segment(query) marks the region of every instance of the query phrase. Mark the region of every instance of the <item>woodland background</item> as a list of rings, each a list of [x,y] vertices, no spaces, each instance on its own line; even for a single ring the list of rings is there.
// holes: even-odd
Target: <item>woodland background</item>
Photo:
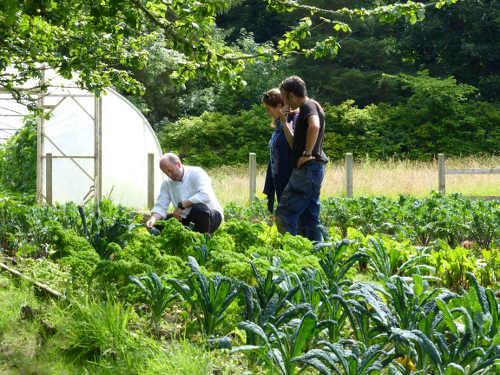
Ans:
[[[242,74],[247,86],[232,87],[229,83],[209,83],[203,78],[193,79],[184,89],[174,85],[169,78],[169,68],[162,49],[151,45],[149,53],[157,55],[157,60],[146,69],[135,72],[135,77],[146,86],[145,96],[128,96],[146,115],[159,135],[163,149],[176,151],[191,163],[209,167],[247,162],[249,152],[257,152],[258,162],[265,163],[268,157],[267,144],[270,133],[270,121],[259,102],[263,92],[278,85],[288,75],[297,74],[305,80],[310,95],[322,104],[326,112],[325,151],[332,160],[340,159],[346,151],[361,157],[431,160],[439,152],[457,156],[477,154],[498,154],[500,147],[500,28],[500,4],[496,1],[465,1],[440,9],[427,9],[424,21],[413,24],[401,19],[392,24],[381,23],[374,19],[345,19],[353,29],[339,40],[341,47],[336,58],[308,58],[298,55],[271,62],[257,62],[247,67]],[[247,53],[255,52],[261,45],[275,42],[300,15],[300,10],[279,14],[266,9],[265,3],[255,0],[247,0],[217,18],[220,36]],[[313,5],[328,9],[373,7],[373,1],[336,1],[309,1]]]

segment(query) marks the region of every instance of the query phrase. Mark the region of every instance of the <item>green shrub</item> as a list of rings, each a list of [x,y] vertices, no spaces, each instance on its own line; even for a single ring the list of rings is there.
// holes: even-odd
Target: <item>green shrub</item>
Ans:
[[[326,126],[323,147],[328,157],[333,160],[343,159],[345,152],[353,152],[356,157],[369,156],[376,159],[394,157],[428,160],[441,151],[449,155],[496,154],[500,148],[500,109],[493,103],[479,101],[474,96],[477,91],[475,87],[457,82],[453,77],[434,78],[425,71],[412,75],[384,76],[384,82],[397,86],[408,93],[407,99],[397,104],[381,103],[358,107],[353,100],[347,100],[337,106],[325,102],[321,103],[325,111]],[[256,152],[258,164],[266,164],[269,156],[268,141],[272,131],[269,127],[270,119],[261,105],[255,105],[251,109],[230,115],[213,112],[207,112],[197,117],[183,118],[174,123],[166,123],[160,134],[160,141],[164,149],[178,152],[187,163],[209,167],[247,163],[249,152]]]
[[[479,274],[476,262],[476,257],[468,250],[462,247],[450,248],[448,244],[443,241],[438,240],[429,254],[428,263],[436,269],[435,276],[441,278],[443,285],[448,288],[455,290],[459,290],[460,288],[467,287],[467,282],[466,273],[471,272]]]
[[[37,148],[37,131],[36,120],[28,116],[25,121],[25,126],[19,130],[12,138],[10,138],[6,145],[0,146],[0,184],[9,189],[19,192],[34,192],[36,188],[36,170]]]
[[[233,165],[247,162],[249,152],[257,152],[257,162],[261,164],[266,162],[269,154],[268,143],[272,130],[270,126],[270,119],[262,105],[255,105],[252,109],[233,115],[225,115],[215,112],[207,112],[197,117],[183,118],[174,123],[167,123],[159,134],[160,142],[164,150],[177,152],[186,164],[199,165],[206,167],[214,167],[222,165]]]
[[[121,362],[130,363],[139,359],[137,350],[139,346],[130,333],[128,326],[134,315],[132,307],[109,299],[103,303],[87,300],[80,304],[75,302],[63,314],[70,315],[72,319],[65,319],[57,325],[58,333],[64,343],[64,352],[74,361],[82,363],[88,361],[99,361],[111,363]]]

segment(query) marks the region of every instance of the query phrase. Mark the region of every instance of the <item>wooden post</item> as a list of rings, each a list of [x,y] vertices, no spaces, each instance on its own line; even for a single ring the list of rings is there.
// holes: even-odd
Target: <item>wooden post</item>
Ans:
[[[37,204],[43,204],[43,192],[42,194],[43,186],[42,188],[43,180],[43,162],[42,158],[43,146],[43,138],[42,134],[43,124],[43,119],[39,114],[37,121],[37,178],[36,182],[37,188]],[[40,101],[41,103],[41,98]]]
[[[148,153],[148,163],[147,167],[148,173],[148,191],[147,195],[148,209],[152,209],[154,205],[154,154],[152,153]]]
[[[249,175],[250,179],[249,186],[249,204],[251,205],[255,196],[256,192],[256,153],[249,153]]]
[[[94,95],[94,162],[95,160],[94,169],[94,176],[95,198],[95,202],[98,203],[102,200],[102,97]]]
[[[445,183],[445,158],[443,153],[439,153],[438,156],[438,181],[439,191],[444,195],[446,194]]]
[[[46,200],[49,205],[52,205],[52,154],[47,152],[46,157]]]
[[[352,198],[353,196],[353,154],[351,153],[346,153],[345,155],[345,159],[346,181],[346,194],[347,198]]]
[[[44,150],[44,138],[43,134],[44,130],[44,120],[42,116],[38,114],[37,119],[37,178],[36,182],[37,190],[37,204],[42,204],[43,202],[43,165],[43,161],[42,157]],[[43,108],[44,102],[44,95],[40,95],[38,99],[38,104],[40,108]],[[41,84],[44,85],[45,72],[46,71],[42,70]]]

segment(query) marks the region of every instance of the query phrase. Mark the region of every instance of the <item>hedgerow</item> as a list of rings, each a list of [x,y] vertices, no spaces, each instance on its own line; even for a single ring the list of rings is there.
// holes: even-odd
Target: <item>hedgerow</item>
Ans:
[[[387,77],[409,92],[409,96],[398,104],[372,104],[361,108],[351,99],[336,106],[326,102],[322,103],[325,113],[325,133],[323,147],[328,157],[333,160],[343,159],[346,152],[352,152],[355,157],[363,158],[368,155],[371,159],[404,158],[422,160],[430,160],[440,152],[450,156],[481,155],[499,154],[500,146],[500,110],[497,104],[480,101],[475,97],[476,89],[469,85],[459,83],[452,77],[442,79],[430,77],[426,71],[416,74]],[[256,152],[258,164],[267,164],[269,155],[268,142],[272,130],[269,126],[269,118],[262,105],[254,105],[251,109],[230,115],[213,112],[206,112],[200,116],[181,119],[174,123],[165,124],[159,135],[163,149],[175,151],[189,164],[211,167],[248,163],[248,152]]]

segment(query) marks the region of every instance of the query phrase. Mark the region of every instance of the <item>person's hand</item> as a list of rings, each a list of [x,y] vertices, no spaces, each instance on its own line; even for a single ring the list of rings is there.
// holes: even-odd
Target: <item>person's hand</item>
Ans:
[[[173,215],[177,220],[182,221],[181,215],[182,211],[182,209],[178,207],[176,207],[173,212]]]
[[[301,168],[305,163],[311,160],[314,160],[315,158],[315,157],[311,155],[312,156],[302,156],[298,159],[297,164],[297,168]]]
[[[281,116],[287,116],[291,111],[291,110],[290,106],[286,105],[282,106],[281,105],[280,112]]]
[[[156,221],[156,217],[152,216],[151,217],[146,223],[146,227],[148,228],[152,228],[154,225]]]

